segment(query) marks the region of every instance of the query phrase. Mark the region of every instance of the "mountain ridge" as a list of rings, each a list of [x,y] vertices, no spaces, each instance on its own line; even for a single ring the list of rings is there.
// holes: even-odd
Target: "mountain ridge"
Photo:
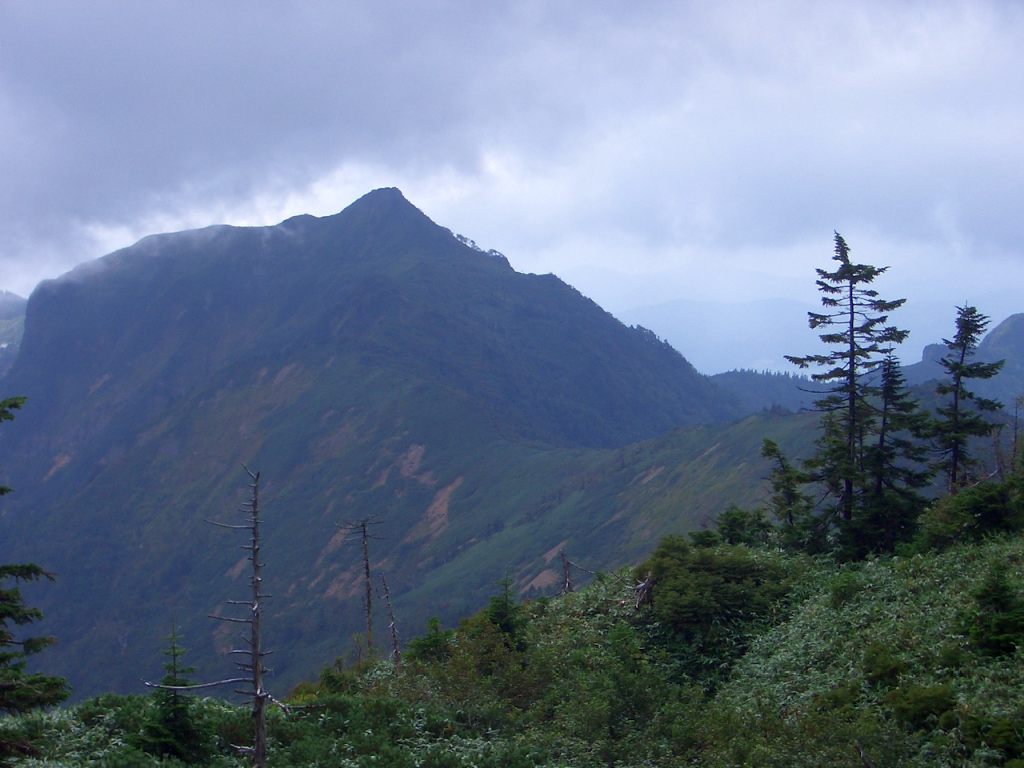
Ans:
[[[743,409],[650,332],[626,326],[552,275],[521,275],[497,258],[460,242],[393,191],[371,193],[332,218],[297,217],[266,228],[214,227],[181,235],[156,235],[38,287],[28,302],[22,351],[0,388],[30,398],[17,419],[0,430],[3,480],[17,490],[0,505],[0,560],[33,560],[61,574],[57,584],[30,591],[61,643],[43,663],[69,676],[80,696],[106,689],[130,690],[156,666],[172,613],[205,669],[223,662],[224,639],[205,618],[240,589],[231,543],[202,521],[229,520],[243,485],[239,462],[263,472],[269,591],[277,596],[267,641],[287,651],[276,665],[281,683],[291,684],[342,652],[361,625],[357,553],[337,544],[338,524],[383,511],[391,537],[374,554],[374,568],[386,569],[398,618],[411,633],[431,611],[449,620],[478,607],[506,567],[525,591],[548,566],[540,556],[562,541],[619,559],[642,556],[662,531],[690,528],[721,503],[750,498],[750,487],[720,485],[713,447]],[[656,479],[637,486],[648,471],[646,439],[666,466],[691,467],[701,480],[696,507],[676,502],[644,516],[635,487],[678,499]],[[761,473],[754,432],[745,432],[739,478]],[[682,425],[718,421],[712,428]]]

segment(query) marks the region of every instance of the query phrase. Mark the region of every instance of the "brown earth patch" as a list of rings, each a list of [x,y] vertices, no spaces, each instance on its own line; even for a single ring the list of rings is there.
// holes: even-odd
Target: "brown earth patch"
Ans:
[[[463,477],[459,476],[453,483],[438,491],[423,517],[406,538],[405,541],[413,541],[423,538],[433,539],[443,531],[448,525],[448,509],[451,497],[454,492],[463,482]]]
[[[716,450],[720,445],[720,443],[716,443],[709,448],[701,454],[698,460],[703,458],[707,456]]]
[[[317,446],[321,454],[333,455],[337,455],[341,453],[347,445],[353,441],[353,431],[350,425],[346,424],[320,441]]]
[[[107,381],[112,378],[111,374],[107,373],[97,379],[97,381],[89,388],[88,395],[92,394],[101,386]]]
[[[318,559],[315,564],[315,567],[319,566],[325,557],[338,549],[344,542],[348,531],[345,529],[338,529],[334,534],[322,550]]]
[[[425,451],[425,446],[422,445],[412,444],[401,459],[400,473],[404,478],[412,478],[417,472]]]
[[[524,591],[529,590],[531,588],[544,589],[558,582],[560,578],[554,569],[546,569],[539,574],[531,581],[525,587]]]
[[[333,580],[324,593],[324,598],[334,598],[338,600],[343,600],[357,592],[360,586],[355,576],[355,571],[348,571],[339,575]]]
[[[374,489],[383,486],[387,482],[391,468],[387,466],[381,473],[379,477],[372,487]]]
[[[650,469],[646,474],[639,482],[640,485],[645,485],[656,477],[665,469],[664,465]]]
[[[276,387],[296,369],[298,363],[292,363],[283,367],[277,374],[273,380],[272,385],[271,383],[272,388]]]
[[[559,552],[564,546],[567,543],[568,539],[566,539],[554,547],[543,555],[544,561],[545,559],[545,564],[549,564],[554,557],[558,555]]]
[[[249,562],[248,555],[236,563],[232,568],[227,571],[225,575],[233,580],[238,578],[242,571]]]
[[[70,454],[61,454],[56,457],[53,465],[43,479],[44,482],[48,480],[52,476],[60,469],[65,466],[70,462],[71,458]]]

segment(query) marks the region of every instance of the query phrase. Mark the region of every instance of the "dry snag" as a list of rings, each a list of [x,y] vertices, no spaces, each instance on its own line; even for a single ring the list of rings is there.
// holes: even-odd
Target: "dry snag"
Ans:
[[[223,528],[249,531],[251,541],[242,547],[250,552],[248,559],[252,562],[251,589],[251,599],[242,601],[229,600],[227,604],[243,606],[247,609],[247,617],[239,618],[210,615],[214,619],[231,623],[248,624],[250,628],[249,638],[242,634],[242,640],[247,644],[247,648],[231,650],[230,654],[248,657],[243,661],[236,662],[236,667],[248,676],[230,678],[208,683],[184,686],[168,686],[146,682],[146,686],[168,690],[195,690],[231,684],[250,684],[252,689],[235,689],[235,692],[248,696],[253,700],[254,742],[252,746],[232,746],[242,753],[252,754],[256,768],[265,768],[267,748],[266,719],[266,706],[268,701],[278,703],[263,687],[263,675],[270,671],[263,666],[262,658],[272,653],[261,649],[261,631],[262,601],[272,596],[261,592],[261,569],[264,564],[260,562],[259,499],[259,473],[254,474],[242,464],[250,479],[250,496],[240,511],[248,516],[244,525],[231,525],[207,520],[210,524]]]
[[[389,627],[391,636],[392,646],[392,654],[396,668],[400,666],[401,662],[401,655],[396,625],[391,603],[389,591],[384,573],[382,571],[379,573],[382,584],[385,603],[387,608],[390,625]]]
[[[374,519],[379,515],[375,514],[357,521],[351,522],[346,521],[345,526],[338,526],[347,531],[345,539],[345,543],[360,543],[362,548],[365,586],[366,643],[368,656],[372,658],[373,654],[372,607],[372,600],[373,592],[368,545],[369,539],[381,539],[370,532],[370,526],[379,525],[382,521]]]
[[[655,581],[652,573],[649,572],[644,580],[639,580],[633,588],[636,596],[635,607],[637,609],[644,605],[653,604],[652,594]]]
[[[559,595],[569,594],[573,592],[573,585],[571,575],[571,564],[564,550],[560,550],[559,554],[563,568],[564,578],[562,589],[560,590]]]

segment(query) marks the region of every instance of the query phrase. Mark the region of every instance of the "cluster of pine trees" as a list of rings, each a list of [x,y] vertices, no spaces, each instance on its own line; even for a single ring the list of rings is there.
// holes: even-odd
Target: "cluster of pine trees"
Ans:
[[[772,441],[765,440],[763,456],[774,461],[769,512],[778,522],[785,545],[812,553],[836,552],[846,559],[858,559],[873,553],[890,553],[915,539],[921,514],[933,503],[928,491],[939,473],[951,498],[967,492],[971,500],[990,489],[991,477],[979,477],[974,441],[992,434],[999,424],[991,417],[1003,404],[974,394],[971,382],[994,377],[1004,362],[987,363],[972,359],[990,320],[971,305],[957,307],[955,335],[943,340],[949,352],[940,361],[946,375],[933,390],[937,400],[932,411],[926,410],[907,387],[894,351],[909,333],[889,322],[890,314],[904,305],[906,299],[886,300],[871,285],[887,268],[852,262],[846,240],[835,234],[835,270],[817,269],[823,312],[808,315],[811,329],[821,329],[820,339],[835,349],[828,353],[786,357],[802,369],[819,368],[810,378],[824,387],[814,405],[822,415],[816,453],[798,466],[789,460]]]

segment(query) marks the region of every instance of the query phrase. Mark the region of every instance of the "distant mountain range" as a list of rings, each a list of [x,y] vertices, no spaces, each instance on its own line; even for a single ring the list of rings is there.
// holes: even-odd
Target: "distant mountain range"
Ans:
[[[17,489],[0,502],[0,562],[33,561],[60,574],[56,584],[25,588],[61,643],[39,658],[43,668],[69,677],[79,697],[107,690],[138,691],[140,679],[160,676],[161,648],[174,616],[203,679],[231,671],[225,626],[205,618],[244,593],[244,562],[231,535],[203,520],[231,521],[246,483],[240,463],[262,472],[267,590],[274,595],[265,630],[275,654],[273,690],[282,691],[340,655],[363,625],[359,557],[338,526],[374,514],[381,523],[371,551],[374,570],[386,571],[403,637],[417,634],[432,614],[449,624],[486,603],[496,580],[508,573],[522,595],[555,590],[559,549],[592,571],[643,559],[662,535],[696,529],[731,503],[752,505],[762,501],[768,466],[758,455],[763,437],[772,437],[794,456],[808,455],[816,433],[816,414],[796,412],[808,397],[798,377],[738,372],[707,378],[652,332],[624,325],[555,276],[516,273],[499,253],[483,252],[432,222],[393,188],[373,191],[333,217],[301,216],[264,228],[219,227],[151,237],[39,286],[11,323],[25,331],[14,364],[0,382],[0,395],[30,398],[16,420],[0,427],[0,481]]]
[[[711,381],[726,389],[738,399],[744,409],[752,412],[759,409],[781,406],[794,411],[812,408],[818,393],[824,388],[813,382],[806,376],[748,370],[736,370],[710,376]],[[990,330],[983,338],[977,349],[975,360],[986,362],[1006,361],[1000,374],[992,379],[971,382],[970,389],[981,396],[999,400],[1011,412],[1015,399],[1024,395],[1024,314],[1013,314]],[[921,361],[904,367],[903,371],[907,382],[929,401],[934,390],[933,383],[945,377],[945,372],[939,361],[947,354],[948,348],[943,344],[930,344],[925,347]]]
[[[999,375],[989,380],[972,382],[971,389],[980,395],[1002,401],[1004,405],[1012,409],[1014,399],[1024,395],[1024,314],[1014,314],[990,330],[984,337],[978,347],[975,360],[986,362],[1006,361]],[[920,362],[905,367],[904,372],[909,384],[919,384],[944,377],[944,370],[938,361],[949,351],[944,344],[931,344],[925,348]]]
[[[27,303],[25,299],[7,291],[1,291],[0,296],[0,376],[4,375],[14,363],[18,353],[24,330],[24,319]]]

